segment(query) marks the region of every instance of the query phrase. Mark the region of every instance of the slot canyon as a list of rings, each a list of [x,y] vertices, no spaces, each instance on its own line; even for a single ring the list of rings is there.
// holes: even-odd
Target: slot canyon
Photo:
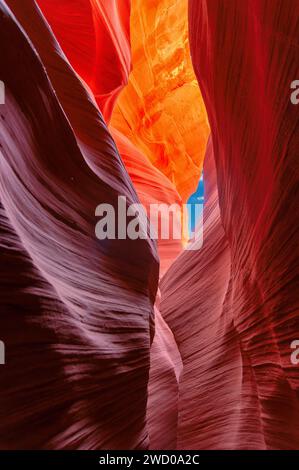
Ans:
[[[1,253],[0,342],[5,348],[5,364],[0,366],[0,449],[209,449],[299,449],[299,364],[292,360],[292,342],[299,341],[299,107],[291,103],[291,83],[299,79],[299,2],[295,0],[0,0],[0,78],[6,97],[0,104],[0,237]],[[185,223],[182,238],[97,240],[95,209],[102,202],[117,206],[119,196],[132,205],[175,204],[182,207],[190,201],[204,200],[203,213],[194,230],[203,232],[203,244],[198,249]]]

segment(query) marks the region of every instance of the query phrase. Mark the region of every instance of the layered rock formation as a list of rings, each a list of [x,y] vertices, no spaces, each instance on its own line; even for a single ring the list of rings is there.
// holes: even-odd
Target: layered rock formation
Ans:
[[[299,14],[297,0],[231,0],[189,0],[190,48],[197,84],[189,56],[187,2],[179,0],[83,0],[0,0],[0,78],[5,84],[5,105],[0,107],[0,236],[1,256],[0,339],[6,346],[6,364],[0,368],[0,448],[13,449],[146,449],[257,449],[299,448],[299,366],[291,362],[291,342],[299,340],[298,257],[298,109],[290,101],[290,83],[299,76],[298,46]],[[195,191],[201,170],[209,130],[199,84],[212,128],[204,163],[205,195],[203,248],[182,252],[184,240],[158,240],[158,248],[153,240],[97,240],[95,236],[95,208],[102,202],[117,206],[118,195],[127,197],[127,204],[142,202],[147,209],[153,203],[181,204]]]
[[[189,15],[191,50],[194,66],[207,108],[211,129],[220,214],[217,208],[216,190],[211,191],[215,172],[209,155],[204,175],[208,190],[204,226],[204,247],[195,259],[194,253],[184,253],[174,264],[163,279],[161,310],[172,330],[182,355],[183,372],[179,386],[178,446],[186,448],[230,449],[245,448],[274,449],[296,449],[299,441],[299,368],[291,362],[291,342],[299,337],[298,260],[299,209],[298,202],[298,174],[299,112],[290,101],[290,85],[299,72],[298,50],[299,12],[297,1],[272,1],[232,2],[191,0]]]
[[[80,76],[88,85],[93,93],[106,121],[109,121],[117,96],[127,82],[131,66],[130,27],[130,0],[108,0],[76,0],[72,1],[48,0],[38,0],[37,3],[41,8],[51,27],[55,36],[71,64]]]
[[[130,2],[108,2],[104,0],[82,0],[78,2],[37,0],[69,62],[93,94],[106,122],[109,124],[116,98],[123,87],[129,82],[133,81],[133,74],[129,75],[131,67],[131,60],[130,36],[128,32],[130,20]],[[159,164],[152,163],[145,150],[132,136],[132,132],[127,132],[117,110],[109,128],[115,140],[116,144],[142,204],[148,209],[151,204],[183,204],[179,192],[180,188],[159,170]],[[188,134],[186,141],[196,156],[196,163],[180,172],[188,179],[197,180],[203,157],[202,150],[197,154],[194,149],[199,141],[204,147],[208,128],[205,111],[201,110],[191,119],[185,119],[184,128]],[[186,237],[184,231],[180,240],[175,240],[173,236],[168,240],[162,240],[160,235],[158,239],[159,254],[161,261],[161,275],[165,272],[171,263],[182,250]],[[184,73],[180,80],[181,85],[195,77],[190,60],[185,52],[184,61]],[[33,24],[27,21],[27,27],[39,50],[44,50],[43,37],[35,35]],[[162,131],[169,142],[168,149],[169,156],[176,147],[173,141],[173,135],[167,123]],[[149,29],[147,24],[132,52],[139,47],[147,48]],[[139,112],[136,97],[131,96],[127,105],[127,112]],[[139,72],[139,79],[142,84],[147,73],[144,69],[152,66],[144,53],[143,60],[143,76]],[[162,115],[167,116],[167,99],[159,97],[159,105]],[[183,23],[185,42],[187,33],[187,14],[176,17]],[[198,88],[192,83],[193,94],[191,99],[202,100]],[[18,2],[9,2],[22,14],[27,9]],[[190,142],[194,126],[200,129],[196,141]],[[173,112],[181,115],[181,105],[179,102],[172,106]],[[167,83],[163,94],[171,94],[174,85]],[[139,12],[135,1],[134,2],[133,21]],[[177,54],[180,44],[174,46],[173,54]],[[65,95],[71,95],[70,88],[65,88]],[[138,126],[143,126],[141,116],[138,117]],[[138,65],[133,57],[134,70],[138,69]],[[156,2],[155,15],[159,13],[158,2]],[[137,42],[137,36],[133,33],[133,42]],[[200,118],[205,124],[201,130]],[[129,87],[126,87],[125,95],[129,94]],[[180,154],[185,158],[183,150]],[[172,73],[171,67],[168,74]],[[56,67],[52,67],[53,73]]]
[[[13,1],[9,4],[39,51],[40,56],[3,2],[1,8],[0,43],[5,45],[0,66],[0,73],[6,86],[6,105],[1,111],[0,129],[1,139],[0,180],[1,216],[1,323],[1,335],[6,346],[6,365],[1,369],[0,418],[1,448],[147,448],[146,411],[150,342],[154,332],[153,311],[158,279],[158,261],[155,244],[149,240],[107,240],[101,242],[95,238],[95,206],[102,201],[115,205],[119,194],[127,197],[128,203],[139,201],[111,137],[94,102],[63,56],[34,2],[30,1],[22,3]],[[40,59],[46,64],[50,81]]]

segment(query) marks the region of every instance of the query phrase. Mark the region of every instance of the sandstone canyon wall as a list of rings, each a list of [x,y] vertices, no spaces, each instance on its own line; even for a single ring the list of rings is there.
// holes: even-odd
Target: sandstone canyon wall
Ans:
[[[297,0],[15,0],[0,0],[0,78],[5,84],[5,105],[0,106],[0,235],[1,257],[0,338],[6,345],[6,363],[0,370],[0,449],[297,449],[299,444],[299,367],[290,361],[292,341],[299,340],[298,255],[299,222],[298,187],[299,108],[290,102],[290,83],[299,76],[299,8]],[[119,195],[127,197],[127,204],[177,203],[180,207],[195,190],[204,166],[205,200],[203,223],[204,244],[200,250],[186,250],[186,240],[98,240],[95,236],[95,209],[102,201],[116,208]]]

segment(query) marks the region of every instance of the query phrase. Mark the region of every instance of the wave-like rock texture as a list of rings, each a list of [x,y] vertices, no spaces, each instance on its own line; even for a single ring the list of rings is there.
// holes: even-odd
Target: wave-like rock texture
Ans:
[[[71,122],[76,122],[77,127],[82,127],[80,121],[83,117],[77,109],[81,106],[79,99],[75,107],[73,94],[74,84],[78,85],[72,76],[62,79],[64,71],[67,67],[66,62],[70,64],[87,86],[94,97],[102,112],[106,122],[109,122],[111,113],[117,96],[121,89],[127,82],[130,69],[129,52],[125,52],[130,45],[128,34],[124,35],[121,25],[127,25],[131,6],[125,1],[122,8],[109,2],[85,0],[71,4],[67,1],[60,0],[55,10],[56,2],[41,0],[37,1],[55,35],[55,39],[45,27],[38,26],[40,16],[30,14],[30,2],[21,3],[16,0],[8,0],[8,3],[27,32],[39,53],[62,105]],[[141,202],[148,211],[150,204],[175,204],[182,205],[182,200],[176,188],[166,176],[156,168],[146,156],[117,128],[110,125],[109,129],[115,140],[118,150],[135,189]],[[162,275],[182,250],[185,239],[184,232],[180,240],[176,240],[172,237],[168,240],[162,240],[159,232],[158,242],[159,254],[161,261],[161,273]],[[88,73],[91,62],[90,54],[95,54],[97,63],[92,69],[92,74]],[[95,44],[90,38],[92,32],[103,31]],[[87,20],[90,15],[90,8],[94,12],[94,27],[90,26]],[[110,43],[114,44],[109,53]],[[134,108],[135,104],[133,100],[130,105]],[[122,58],[124,53],[127,59]],[[97,79],[95,88],[95,75]],[[89,53],[85,50],[88,46]],[[108,87],[110,91],[106,92]]]
[[[182,363],[181,356],[178,350],[177,344],[169,327],[161,315],[159,309],[160,297],[158,293],[156,304],[155,313],[155,335],[151,350],[150,372],[148,394],[148,405],[147,412],[150,449],[154,449],[171,450],[176,449],[177,443],[178,403],[179,381],[182,371]]]
[[[130,0],[36,0],[52,29],[54,34],[71,64],[80,76],[90,87],[107,123],[110,119],[114,105],[119,93],[127,82],[131,66],[130,25]],[[18,3],[26,4],[27,0]]]
[[[189,0],[189,29],[193,63],[206,105],[212,132],[205,159],[204,245],[200,251],[185,251],[163,277],[156,300],[159,265],[156,244],[149,240],[96,240],[95,235],[95,208],[102,202],[116,206],[118,195],[127,197],[127,203],[182,202],[195,190],[208,131],[203,103],[191,68],[185,15],[187,2],[179,0],[133,0],[130,37],[130,2],[126,0],[37,0],[43,15],[34,0],[0,0],[0,78],[6,85],[6,105],[0,108],[0,236],[1,258],[0,334],[6,346],[6,364],[1,369],[0,408],[0,448],[87,449],[184,448],[188,449],[299,448],[299,367],[291,363],[291,341],[299,339],[298,264],[298,110],[290,101],[290,83],[299,76],[298,46],[299,16],[298,0],[230,0]],[[182,248],[181,242],[159,243],[162,275]],[[117,96],[129,79],[129,84],[114,107]],[[130,76],[130,38],[134,71]],[[106,126],[113,112],[109,133]]]
[[[207,189],[207,203],[204,216],[204,245],[200,252],[184,252],[166,274],[161,285],[161,311],[171,328],[182,356],[183,366],[179,391],[178,448],[235,449],[240,448],[277,449],[297,449],[299,442],[299,368],[291,362],[291,342],[299,338],[299,286],[298,239],[299,235],[298,176],[299,118],[298,108],[290,103],[290,83],[299,76],[298,42],[299,32],[299,8],[297,0],[254,0],[249,2],[213,0],[189,0],[189,17],[191,52],[195,70],[205,102],[211,127],[213,150],[209,148],[204,172]],[[216,168],[215,189],[211,191],[214,177],[213,160]]]
[[[0,4],[0,38],[1,50],[0,75],[6,86],[6,103],[1,109],[0,130],[1,139],[0,180],[1,219],[1,307],[0,324],[1,338],[6,344],[6,365],[1,368],[0,413],[0,448],[26,448],[144,448],[148,446],[148,434],[146,426],[146,410],[150,347],[153,336],[154,305],[158,278],[158,262],[155,244],[147,240],[131,241],[112,240],[101,242],[95,238],[95,208],[101,201],[116,205],[118,195],[126,196],[128,203],[137,203],[138,199],[111,137],[94,101],[63,56],[34,2],[27,0],[23,2],[8,2],[30,37],[31,43],[2,0]],[[40,58],[47,64],[47,75]]]
[[[122,158],[122,163],[109,148],[113,143],[105,131],[100,115],[82,83],[75,75],[61,49],[42,17],[40,12],[32,0],[23,3],[13,0],[9,0],[10,6],[19,21],[25,29],[42,60],[59,101],[71,124],[84,158],[95,173],[109,185],[118,188],[116,183],[119,178],[123,178],[130,189],[130,181],[120,164],[124,163],[140,199],[146,208],[152,203],[182,203],[179,195],[169,180],[152,165],[146,157],[117,130],[110,128]],[[177,377],[180,364],[176,344],[170,331],[156,308],[156,333],[152,347],[148,415],[151,445],[155,447],[157,440],[162,448],[175,447],[176,430],[173,425],[177,418]],[[173,259],[182,249],[181,241],[159,240],[159,252],[161,259],[161,274],[165,271]],[[107,445],[100,440],[89,443],[79,441],[70,442],[63,437],[59,439],[55,438],[54,448],[66,447],[85,448],[97,446],[102,447]],[[142,265],[146,259],[134,246],[132,253],[141,258],[133,262]],[[16,446],[29,446],[31,442],[29,436],[27,441],[17,441]],[[111,202],[106,193],[95,202],[95,207],[100,201]],[[134,438],[126,436],[129,448],[134,446]],[[156,413],[157,404],[166,410],[164,413]],[[172,433],[164,433],[169,422],[173,429]],[[109,77],[112,65],[108,64],[104,71]],[[73,356],[82,354],[80,348],[74,348]],[[114,446],[122,446],[118,436],[116,435]],[[105,379],[98,377],[102,381],[107,381],[106,386],[109,390],[109,373]],[[98,429],[107,425],[98,418]],[[128,433],[127,428],[120,427],[120,433]],[[48,448],[53,445],[46,440],[43,445]],[[45,422],[44,431],[45,436],[49,425]],[[124,317],[120,320],[119,325],[124,321],[126,326],[127,319]],[[146,390],[143,402],[145,407],[147,396]],[[120,396],[128,391],[119,389]],[[107,148],[102,144],[108,137]],[[59,151],[55,156],[59,165]],[[85,433],[90,433],[88,422]],[[129,267],[133,261],[128,256]],[[116,174],[114,165],[120,168]],[[64,30],[68,31],[67,25],[64,23]],[[74,423],[79,419],[74,415]],[[77,37],[73,36],[71,40],[75,41]],[[98,358],[91,356],[95,362]],[[161,379],[165,386],[161,387]],[[107,318],[111,314],[107,311]],[[114,381],[110,384],[114,388]],[[101,338],[97,339],[100,345]],[[117,267],[117,261],[113,262]],[[109,361],[106,367],[110,367]]]
[[[104,160],[98,150],[102,148],[98,126],[90,120],[86,121],[86,113],[97,114],[95,107],[85,101],[90,99],[83,85],[74,74],[70,72],[71,68],[59,45],[42,18],[40,13],[32,1],[22,4],[15,0],[9,0],[10,6],[30,37],[42,60],[60,102],[66,114],[72,125],[85,158],[94,171],[102,178],[112,176],[114,169],[109,166],[109,154]],[[179,373],[180,365],[178,358],[177,346],[169,329],[156,308],[156,334],[153,341],[150,361],[151,367],[149,394],[148,416],[151,447],[174,448],[176,441],[175,428],[173,424],[177,419],[177,394],[178,390],[177,377]],[[116,129],[110,126],[110,130],[115,140],[123,162],[129,174],[140,201],[147,210],[151,204],[161,203],[181,205],[182,201],[174,186],[129,140]],[[182,251],[182,240],[158,240],[158,248],[160,260],[160,276],[164,273],[178,254]],[[102,72],[109,77],[113,63],[103,64]],[[60,32],[64,44],[63,31],[68,31],[69,23],[65,20]],[[134,261],[142,266],[145,260],[144,256],[139,253],[139,258]],[[169,422],[173,429],[172,433],[164,433]],[[167,411],[163,413],[157,413],[156,404]],[[102,166],[107,162],[107,169],[103,177]],[[127,175],[122,175],[130,186]],[[72,41],[76,43],[76,36],[72,35]],[[161,377],[165,386],[161,387]]]
[[[88,155],[88,162],[98,175],[98,166],[105,163],[94,150],[97,128],[92,133],[92,139],[89,138],[91,122],[85,123],[85,112],[81,111],[81,101],[86,93],[73,74],[67,73],[70,66],[64,54],[65,53],[76,71],[87,84],[91,92],[95,92],[91,78],[81,73],[81,68],[71,51],[81,47],[77,32],[76,15],[55,15],[48,0],[39,0],[39,4],[47,18],[48,22],[59,38],[60,45],[51,34],[30,1],[23,5],[16,0],[8,0],[18,19],[26,30],[39,53],[59,99],[80,141],[81,148],[87,147],[92,150]],[[176,429],[174,425],[177,420],[177,397],[178,389],[177,378],[181,367],[176,342],[156,307],[156,332],[151,349],[148,418],[151,448],[174,448],[176,444]],[[141,202],[148,211],[150,204],[182,204],[182,200],[174,186],[165,175],[155,168],[148,158],[118,130],[110,126],[109,130],[115,140],[119,153]],[[184,233],[182,239],[176,240],[171,237],[167,240],[158,239],[158,249],[160,261],[160,277],[183,249]],[[118,29],[118,24],[127,24],[127,18],[123,18],[122,14],[128,14],[129,8],[124,13],[118,8],[118,17],[114,16],[115,24],[110,26],[114,43],[119,44],[122,40],[122,29]],[[118,62],[102,60],[100,70],[102,75],[108,77],[116,73],[115,68]],[[104,93],[100,103],[97,95],[94,96],[107,121],[113,105],[108,96],[109,107],[107,109]],[[110,83],[111,96],[118,92],[120,83],[125,84],[125,76],[122,69],[119,69],[119,79]],[[108,12],[112,4],[102,1],[103,23],[112,15]],[[60,0],[59,11],[63,12],[69,3]],[[88,56],[79,55],[82,65],[88,62]],[[85,12],[90,6],[90,0],[84,0]],[[157,405],[166,412],[157,414]],[[165,433],[168,426],[172,427],[172,432]],[[116,30],[121,37],[115,40]],[[72,5],[73,13],[78,4]],[[144,263],[141,256],[139,262]],[[129,73],[129,66],[125,70]],[[76,92],[79,87],[80,93]]]

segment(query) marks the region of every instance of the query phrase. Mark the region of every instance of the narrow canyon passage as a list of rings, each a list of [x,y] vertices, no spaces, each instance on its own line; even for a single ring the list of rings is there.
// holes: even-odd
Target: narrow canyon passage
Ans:
[[[299,442],[299,366],[291,360],[293,342],[299,339],[298,239],[299,231],[298,178],[299,113],[290,99],[290,85],[299,75],[299,10],[297,0],[188,0],[0,0],[1,81],[5,86],[5,102],[0,109],[0,206],[1,288],[0,342],[5,346],[5,363],[1,371],[0,410],[0,448],[85,449],[297,449]],[[181,238],[99,240],[95,236],[95,211],[99,203],[109,204],[116,210],[119,197],[126,198],[128,206],[141,202],[147,211],[155,203],[182,207],[196,191],[203,171],[204,177],[203,221],[196,228],[203,231],[203,246],[189,241],[188,224],[184,222]]]

